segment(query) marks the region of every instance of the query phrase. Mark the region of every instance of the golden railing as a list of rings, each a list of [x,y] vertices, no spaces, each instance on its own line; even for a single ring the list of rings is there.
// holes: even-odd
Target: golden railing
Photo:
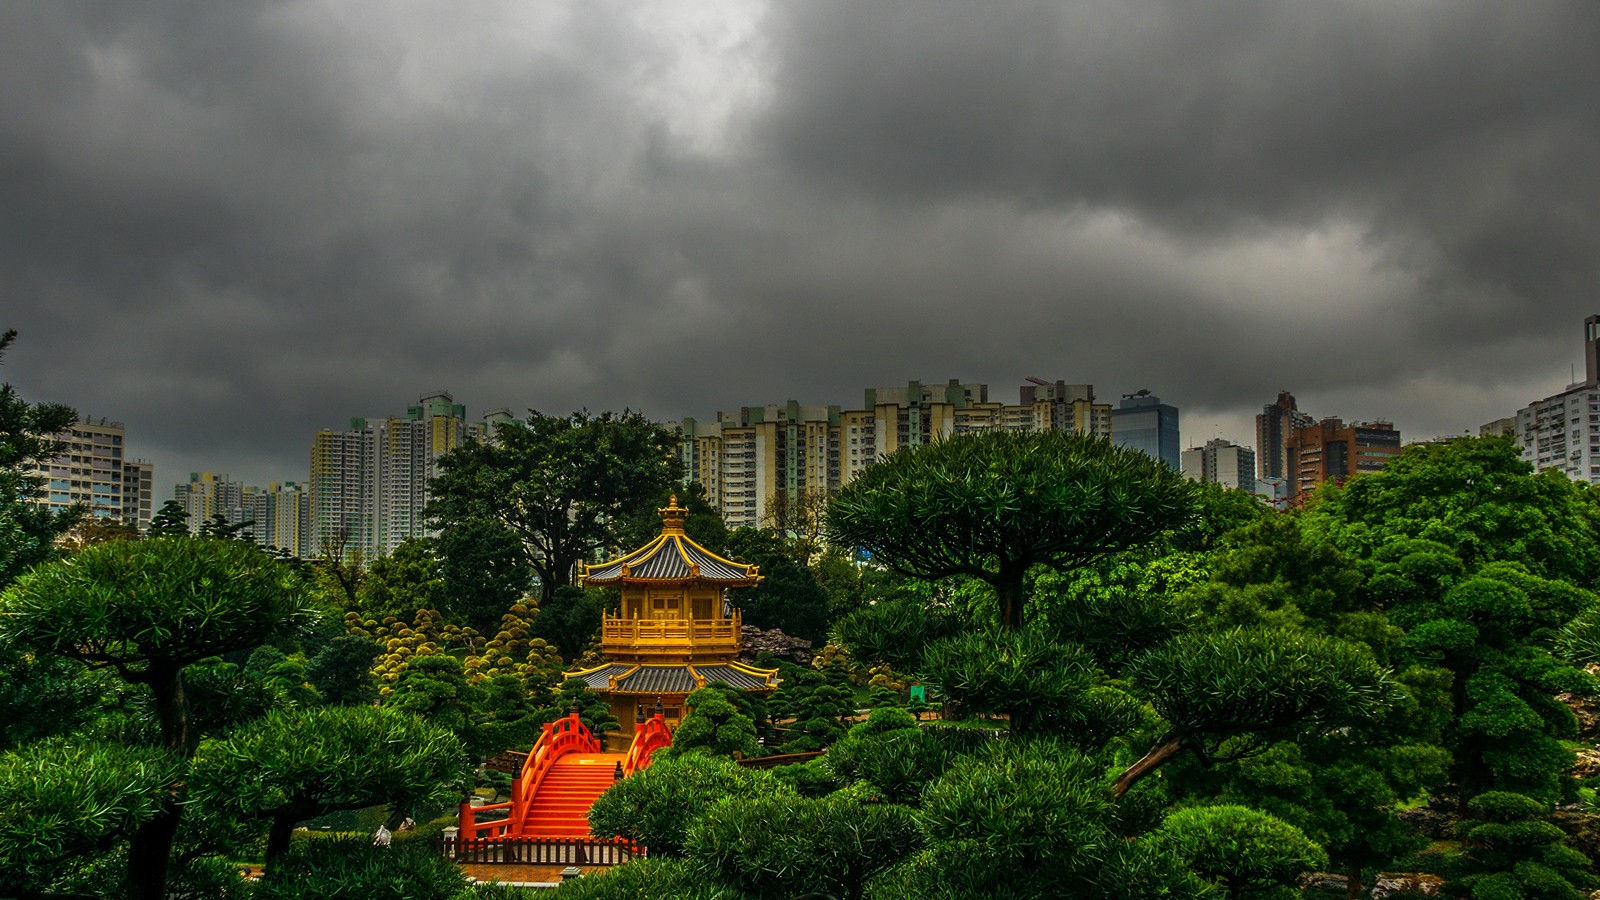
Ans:
[[[605,615],[602,627],[602,646],[607,649],[657,650],[665,652],[677,650],[734,651],[739,648],[741,623],[739,612],[735,610],[730,618],[693,620],[679,619],[631,619]]]

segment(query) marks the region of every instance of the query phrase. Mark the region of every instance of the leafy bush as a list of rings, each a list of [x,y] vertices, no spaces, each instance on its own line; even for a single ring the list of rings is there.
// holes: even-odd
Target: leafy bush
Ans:
[[[282,862],[270,869],[255,889],[255,900],[300,900],[311,897],[332,900],[453,900],[467,884],[454,862],[441,855],[436,847],[423,843],[385,847],[373,846],[369,837],[359,836],[326,840],[294,842]]]
[[[767,900],[781,900],[805,893],[824,893],[860,899],[869,878],[920,848],[921,839],[912,810],[895,804],[863,803],[859,792],[846,790],[816,800],[786,794],[746,800],[724,800],[690,828],[687,845],[689,856],[701,871]]]
[[[761,755],[754,720],[741,712],[724,692],[734,690],[723,686],[706,686],[691,692],[685,700],[686,714],[674,734],[672,746],[657,753],[653,758],[664,759],[692,752],[731,757],[738,755],[749,759]]]
[[[1231,897],[1293,883],[1302,873],[1327,866],[1328,855],[1294,826],[1266,813],[1238,805],[1220,805],[1183,809],[1169,815],[1159,829],[1147,838],[1202,876],[1217,880]]]
[[[771,795],[792,795],[792,790],[767,772],[742,768],[728,758],[694,754],[661,761],[612,786],[595,801],[588,815],[593,834],[621,836],[645,845],[653,856],[682,856],[690,825],[723,798],[750,800]]]
[[[1176,733],[1189,736],[1197,749],[1208,750],[1225,737],[1252,736],[1260,743],[1317,730],[1337,727],[1378,715],[1391,701],[1397,688],[1367,648],[1301,630],[1270,628],[1241,628],[1219,633],[1188,633],[1137,660],[1130,676]]]
[[[60,862],[109,845],[155,816],[177,789],[178,761],[160,750],[115,746],[78,746],[50,739],[0,756],[0,861],[0,894],[21,893],[44,888],[56,876]]]

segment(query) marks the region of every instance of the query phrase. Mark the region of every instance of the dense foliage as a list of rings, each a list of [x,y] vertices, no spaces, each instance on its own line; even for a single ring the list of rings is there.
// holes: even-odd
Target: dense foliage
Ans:
[[[442,458],[441,473],[434,483],[429,515],[437,525],[488,523],[507,529],[521,543],[525,561],[537,575],[543,601],[551,600],[557,588],[573,583],[578,564],[617,549],[618,525],[642,510],[682,477],[675,436],[636,413],[590,415],[584,411],[563,417],[530,412],[525,423],[509,422],[498,426],[492,443],[472,443]]]
[[[1594,793],[1569,774],[1578,722],[1567,704],[1598,695],[1590,665],[1600,660],[1600,501],[1592,488],[1532,472],[1502,440],[1411,446],[1383,472],[1324,489],[1307,508],[1278,514],[1244,495],[1189,486],[1155,463],[1087,437],[982,435],[892,455],[849,486],[826,517],[838,546],[821,545],[812,503],[781,509],[768,529],[726,532],[696,492],[684,492],[707,547],[762,566],[767,582],[731,597],[750,623],[818,640],[810,667],[770,658],[783,682],[766,700],[715,683],[691,693],[673,748],[605,793],[589,812],[593,831],[645,844],[651,857],[561,888],[569,896],[649,898],[1294,897],[1304,872],[1331,867],[1355,897],[1374,872],[1402,866],[1442,874],[1455,896],[1574,898],[1593,885],[1592,866],[1551,816]],[[618,728],[605,702],[562,669],[595,653],[594,630],[613,594],[566,585],[574,566],[647,536],[677,472],[666,442],[636,416],[536,417],[499,447],[468,447],[447,468],[438,536],[371,563],[342,552],[297,569],[236,541],[171,535],[69,548],[20,577],[0,602],[0,893],[157,896],[162,887],[184,896],[464,896],[461,875],[420,842],[375,849],[368,838],[291,840],[293,828],[324,812],[375,805],[393,820],[459,798],[475,760],[532,742],[542,725],[574,708],[596,733]],[[768,772],[735,763],[770,749],[827,754]],[[232,858],[269,859],[268,879],[250,890],[225,870]],[[914,684],[944,708],[936,723],[901,708]],[[1424,838],[1404,814],[1422,808],[1446,820]]]
[[[1162,463],[1137,451],[1116,447],[1105,438],[1060,432],[975,434],[889,455],[843,488],[828,513],[827,528],[834,542],[870,551],[874,560],[906,574],[924,578],[971,577],[990,583],[998,595],[1000,624],[1020,628],[1028,617],[1023,582],[1033,566],[1072,567],[1144,543],[1193,516],[1191,484]]]

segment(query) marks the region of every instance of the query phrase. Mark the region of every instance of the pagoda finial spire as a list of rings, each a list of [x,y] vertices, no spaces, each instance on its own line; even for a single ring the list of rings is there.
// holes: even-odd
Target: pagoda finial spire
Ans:
[[[674,492],[670,497],[668,506],[657,510],[662,519],[662,534],[675,534],[680,535],[684,534],[684,525],[688,515],[688,509],[678,506],[677,497]]]

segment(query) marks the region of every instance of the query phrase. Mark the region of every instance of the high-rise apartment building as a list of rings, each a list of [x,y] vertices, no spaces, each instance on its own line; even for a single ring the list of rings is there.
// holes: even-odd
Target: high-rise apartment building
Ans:
[[[987,385],[963,383],[955,379],[939,385],[913,381],[901,386],[865,389],[861,409],[788,403],[745,407],[719,413],[715,423],[688,418],[667,425],[683,436],[681,450],[688,480],[698,482],[730,527],[757,527],[772,524],[774,497],[794,501],[832,494],[877,461],[903,447],[918,446],[955,435],[993,430],[1031,431],[1058,430],[1110,435],[1113,412],[1109,404],[1095,403],[1092,386],[1029,379],[1016,406],[989,401]]]
[[[1137,450],[1163,462],[1176,471],[1182,466],[1179,428],[1179,410],[1170,404],[1166,404],[1146,390],[1123,396],[1117,408],[1111,411],[1111,438],[1116,445]]]
[[[808,493],[830,493],[840,485],[841,415],[838,407],[803,406],[792,400],[781,406],[747,407],[719,413],[717,422],[710,428],[689,418],[679,426],[684,436],[687,475],[706,487],[709,502],[721,509],[729,527],[757,527],[767,524],[771,503],[779,493],[796,502]]]
[[[1514,416],[1496,419],[1479,427],[1479,437],[1494,436],[1508,436],[1515,437],[1518,432],[1518,419]]]
[[[299,558],[311,557],[310,500],[309,493],[305,485],[292,482],[271,483],[265,488],[245,486],[241,498],[243,519],[255,522],[250,529],[257,543],[267,548],[284,550]]]
[[[464,405],[456,404],[448,393],[439,392],[422,397],[419,403],[408,407],[406,416],[380,419],[352,418],[348,431],[320,431],[313,440],[308,490],[313,554],[341,547],[346,551],[359,550],[369,557],[390,554],[406,538],[428,535],[424,511],[428,498],[428,484],[437,473],[438,458],[469,441],[483,438],[486,425],[466,421]]]
[[[305,485],[292,482],[270,484],[265,488],[249,485],[212,472],[190,473],[189,482],[175,485],[174,498],[184,507],[190,532],[197,533],[217,515],[228,525],[251,524],[241,533],[267,549],[282,549],[300,558],[312,556],[309,495]]]
[[[1068,384],[1059,380],[1052,383],[1029,376],[1028,383],[1019,389],[1019,412],[1006,425],[1011,430],[1034,431],[1060,431],[1113,437],[1117,412],[1110,405],[1096,402],[1092,384]]]
[[[1197,481],[1220,484],[1226,487],[1257,493],[1256,456],[1252,449],[1219,438],[1210,440],[1202,447],[1188,449],[1182,452],[1182,470],[1184,475]]]
[[[233,481],[225,474],[220,475],[212,472],[190,473],[189,481],[175,486],[174,497],[183,507],[190,533],[198,533],[203,526],[219,514],[227,524],[237,524],[245,520],[243,501],[245,487],[242,482]]]
[[[1571,479],[1600,484],[1600,315],[1590,315],[1584,323],[1586,378],[1570,385],[1563,392],[1532,402],[1518,411],[1508,432],[1504,430],[1504,420],[1497,420],[1481,428],[1479,433],[1510,433],[1519,445],[1523,458],[1540,470],[1557,468]]]
[[[46,492],[40,501],[55,512],[79,503],[93,517],[136,526],[142,533],[148,529],[152,517],[153,467],[147,460],[125,460],[125,427],[121,422],[85,417],[69,429],[53,436],[64,445],[58,456],[33,468],[31,473],[46,480]]]
[[[1288,450],[1289,441],[1294,429],[1313,424],[1313,418],[1297,409],[1294,396],[1286,391],[1280,391],[1275,402],[1264,406],[1261,413],[1256,416],[1256,442],[1259,478],[1291,480]]]
[[[1381,421],[1347,424],[1337,418],[1326,418],[1309,425],[1297,426],[1291,432],[1286,443],[1289,491],[1292,497],[1303,498],[1313,489],[1327,481],[1342,482],[1351,476],[1379,471],[1393,457],[1401,452],[1400,434],[1391,423]]]

